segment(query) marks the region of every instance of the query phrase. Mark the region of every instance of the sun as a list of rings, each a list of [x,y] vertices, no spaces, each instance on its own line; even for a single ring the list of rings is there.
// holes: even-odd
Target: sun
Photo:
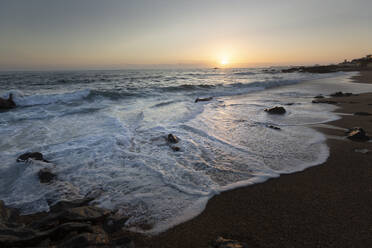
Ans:
[[[220,64],[223,66],[227,65],[228,63],[229,65],[229,60],[227,58],[223,58],[220,60]]]

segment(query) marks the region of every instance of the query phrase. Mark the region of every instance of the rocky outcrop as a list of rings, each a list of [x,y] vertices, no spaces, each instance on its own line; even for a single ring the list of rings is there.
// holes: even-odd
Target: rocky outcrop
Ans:
[[[264,111],[271,114],[285,114],[286,112],[285,108],[280,106],[276,106],[271,108],[266,108]]]
[[[93,199],[83,199],[70,202],[64,201],[52,206],[49,213],[45,213],[26,216],[20,216],[17,210],[6,207],[2,201],[0,201],[0,247],[110,247],[114,246],[134,248],[134,243],[127,236],[128,232],[123,232],[122,229],[128,218],[120,216],[108,210],[92,206],[86,204]]]
[[[13,100],[13,95],[11,94],[9,94],[9,98],[7,99],[0,98],[0,110],[3,109],[8,109],[15,108],[16,106],[15,102]]]
[[[26,153],[21,155],[17,158],[17,162],[24,162],[28,160],[29,159],[31,159],[41,161],[48,163],[50,162],[48,161],[43,158],[43,154],[42,154],[39,152],[28,152],[30,153]]]
[[[218,237],[215,241],[213,241],[209,247],[212,248],[248,248],[248,245],[245,243],[230,239],[226,239],[222,237]]]
[[[369,138],[366,134],[366,133],[363,128],[357,127],[356,127],[349,129],[347,132],[347,138],[352,140],[359,141],[368,141],[369,139]]]
[[[197,98],[195,101],[195,103],[200,102],[206,101],[210,101],[214,98],[212,97],[208,97],[206,98]]]

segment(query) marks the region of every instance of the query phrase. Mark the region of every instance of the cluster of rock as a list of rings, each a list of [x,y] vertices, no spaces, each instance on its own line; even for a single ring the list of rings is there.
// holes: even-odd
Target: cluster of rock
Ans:
[[[172,134],[168,134],[167,138],[167,142],[170,148],[174,151],[180,151],[180,147],[173,145],[175,144],[179,142],[179,141],[178,137]]]
[[[49,208],[51,212],[25,216],[21,216],[17,210],[7,207],[0,200],[0,247],[109,247],[116,246],[125,248],[134,248],[134,244],[127,236],[123,235],[121,229],[127,219],[116,215],[112,212],[104,209],[87,205],[93,199],[82,199],[68,202],[62,201]]]

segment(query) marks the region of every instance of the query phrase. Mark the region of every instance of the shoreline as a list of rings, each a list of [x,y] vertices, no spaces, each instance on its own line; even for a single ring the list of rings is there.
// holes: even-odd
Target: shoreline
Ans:
[[[326,162],[317,166],[310,167],[303,171],[290,174],[282,175],[278,178],[272,178],[262,183],[226,191],[210,199],[205,210],[196,218],[176,226],[157,236],[134,238],[137,247],[206,247],[220,236],[230,239],[238,240],[245,243],[250,247],[365,247],[372,246],[372,238],[370,234],[372,227],[372,200],[369,196],[372,192],[372,142],[358,142],[336,137],[345,137],[344,129],[359,126],[364,128],[368,134],[372,134],[372,116],[365,116],[343,115],[341,119],[326,124],[342,128],[338,129],[322,127],[313,127],[327,136],[327,144],[330,150],[330,155]],[[335,97],[330,100],[339,102],[337,112],[351,114],[355,112],[372,112],[372,92],[348,97]],[[372,83],[372,71],[362,71],[360,75],[352,77],[353,82],[364,83]],[[369,149],[367,155],[354,150]]]

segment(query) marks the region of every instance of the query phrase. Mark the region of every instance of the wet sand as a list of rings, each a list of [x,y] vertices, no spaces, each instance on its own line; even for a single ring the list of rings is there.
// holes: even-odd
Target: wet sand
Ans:
[[[294,174],[284,175],[260,184],[228,191],[214,197],[209,201],[205,211],[197,217],[152,238],[135,238],[136,247],[182,247],[186,248],[201,247],[208,247],[210,242],[221,236],[247,243],[251,247],[372,247],[372,142],[359,142],[346,139],[343,128],[348,128],[359,126],[363,128],[372,136],[372,116],[353,116],[353,112],[367,112],[372,113],[372,92],[356,96],[344,97],[336,97],[331,100],[338,101],[337,113],[348,113],[352,115],[343,115],[341,119],[327,124],[342,128],[339,129],[316,127],[328,136],[328,145],[330,149],[330,156],[326,163],[305,170]],[[353,78],[355,82],[366,83],[372,83],[372,72],[367,71]],[[367,154],[356,152],[356,149],[366,149],[370,150]]]

